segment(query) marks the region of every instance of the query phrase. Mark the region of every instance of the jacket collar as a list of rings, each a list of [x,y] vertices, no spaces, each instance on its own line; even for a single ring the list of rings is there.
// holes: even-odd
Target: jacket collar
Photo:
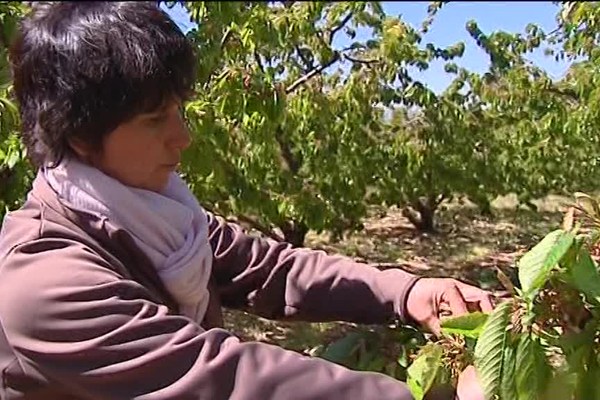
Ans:
[[[129,233],[109,220],[104,216],[97,213],[81,209],[62,201],[46,180],[40,168],[33,183],[30,195],[51,210],[65,219],[54,221],[62,224],[69,223],[68,228],[89,236],[120,261],[136,281],[147,287],[158,295],[171,310],[178,311],[177,303],[165,287],[150,260],[139,248]],[[54,218],[47,213],[42,213],[42,220]]]

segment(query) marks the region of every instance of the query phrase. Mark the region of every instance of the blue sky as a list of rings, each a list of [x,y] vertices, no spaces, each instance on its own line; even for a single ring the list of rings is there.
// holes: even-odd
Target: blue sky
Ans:
[[[431,42],[440,47],[446,46],[462,41],[466,44],[465,54],[456,63],[474,72],[484,72],[489,64],[489,59],[483,50],[479,49],[464,27],[468,21],[473,18],[485,34],[498,30],[516,33],[525,33],[525,27],[531,22],[539,24],[545,32],[551,32],[556,26],[556,17],[559,7],[551,2],[464,1],[447,3],[439,12],[429,31],[423,38],[423,43]],[[381,2],[387,15],[400,16],[404,20],[417,28],[426,17],[429,1],[408,2],[389,2]],[[429,69],[416,76],[436,92],[443,90],[453,78],[443,70],[444,61],[432,63]],[[527,58],[546,70],[553,79],[560,79],[570,66],[568,61],[557,62],[551,57],[546,57],[540,49]],[[179,6],[168,11],[185,33],[193,27],[184,9]],[[339,33],[336,38],[335,46],[344,47],[348,42],[344,34]],[[368,39],[369,31],[358,31],[356,40]]]

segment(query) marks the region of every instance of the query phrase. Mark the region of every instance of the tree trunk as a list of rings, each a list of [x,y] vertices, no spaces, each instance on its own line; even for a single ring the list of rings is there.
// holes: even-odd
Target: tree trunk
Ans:
[[[12,176],[11,172],[12,171],[7,168],[0,168],[0,198],[4,198],[6,188],[11,177]]]
[[[426,233],[432,233],[436,232],[434,221],[434,216],[435,210],[432,210],[424,208],[414,206],[412,207],[408,207],[403,210],[403,214],[415,227],[418,231]],[[417,209],[418,211],[414,210]]]
[[[438,207],[445,198],[445,195],[440,196],[431,196],[426,200],[418,199],[420,200],[413,201],[411,207],[408,207],[403,210],[403,214],[420,232],[429,233],[436,233],[435,220],[435,213]]]
[[[493,218],[494,216],[494,214],[492,210],[491,203],[489,202],[485,202],[487,203],[483,203],[480,207],[480,211],[483,216],[489,218]]]
[[[475,199],[475,203],[476,202],[480,212],[482,216],[486,217],[491,218],[494,216],[492,209],[491,203],[487,197],[483,197],[485,198],[479,198]]]
[[[303,223],[299,223],[294,221],[295,222],[287,222],[282,226],[280,228],[284,235],[284,241],[290,243],[294,248],[303,247],[306,235],[309,230],[307,226]]]
[[[434,222],[434,215],[436,210],[429,207],[423,207],[419,209],[420,218],[420,222],[418,228],[422,232],[433,233],[437,231]]]

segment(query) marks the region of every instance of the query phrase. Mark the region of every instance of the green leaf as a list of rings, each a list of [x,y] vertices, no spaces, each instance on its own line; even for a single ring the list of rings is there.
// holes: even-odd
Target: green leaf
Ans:
[[[595,351],[588,352],[588,359],[585,366],[581,365],[578,369],[578,379],[576,391],[576,399],[595,400],[600,400],[600,386],[598,383],[600,380],[600,367],[597,360],[598,356]]]
[[[359,352],[358,363],[356,367],[359,370],[368,370],[369,367],[373,360],[377,358],[377,351],[370,351],[367,349],[365,341],[361,340],[359,348]]]
[[[451,62],[446,64],[445,64],[444,68],[445,72],[450,73],[454,73],[455,75],[458,71],[458,67],[455,63]]]
[[[576,260],[570,268],[570,274],[577,288],[584,293],[589,301],[600,302],[600,276],[595,263],[588,252],[584,249],[580,250]]]
[[[538,400],[546,384],[544,377],[545,371],[545,356],[542,348],[538,341],[528,334],[525,334],[521,336],[517,349],[516,362],[518,368],[516,372],[516,382],[517,386],[518,400]]]
[[[558,342],[558,344],[564,353],[568,364],[572,366],[576,366],[583,365],[586,359],[592,350],[592,348],[598,325],[598,321],[595,319],[590,319],[585,325],[583,331],[561,336]]]
[[[479,380],[484,391],[486,400],[492,400],[499,390],[502,374],[502,370],[509,315],[513,302],[509,301],[497,306],[486,322],[475,348],[475,366],[478,372]]]
[[[575,392],[577,380],[577,375],[563,368],[556,372],[552,377],[547,386],[544,390],[543,395],[543,399],[550,399],[554,398],[559,399],[573,399]]]
[[[365,339],[365,335],[358,332],[352,332],[344,337],[330,344],[319,357],[335,363],[342,363],[358,349],[361,343],[361,341]]]
[[[546,281],[550,272],[560,261],[570,248],[574,241],[574,235],[560,230],[556,230],[546,235],[546,237],[523,256],[518,262],[519,278],[524,294],[527,295],[542,287]]]
[[[19,161],[20,157],[18,152],[17,151],[13,151],[9,153],[9,154],[5,161],[5,162],[9,169],[13,169],[17,162]]]
[[[394,362],[390,362],[386,364],[384,368],[384,373],[392,377],[396,377],[396,371],[398,367],[398,364]]]
[[[397,359],[397,363],[404,368],[407,368],[409,364],[409,359],[407,351],[405,346],[402,346],[400,350],[400,354]]]
[[[436,381],[436,377],[441,366],[441,362],[443,354],[443,350],[440,345],[430,344],[422,348],[420,354],[407,370],[408,376],[407,383],[412,394],[415,400],[422,400],[427,393]]]
[[[457,334],[474,338],[478,338],[482,330],[484,325],[488,318],[489,314],[481,312],[474,312],[461,316],[444,320],[441,324],[442,332],[450,334]]]
[[[19,113],[17,106],[10,100],[6,98],[1,98],[0,96],[0,102],[2,103],[2,107],[6,109],[6,112],[14,118],[18,118],[17,117]]]
[[[4,38],[6,38],[7,42],[10,43],[16,31],[18,21],[14,18],[4,18],[3,23],[4,26],[3,29]]]
[[[366,368],[367,371],[380,372],[385,369],[386,360],[385,358],[381,356],[376,356],[370,363]]]
[[[288,209],[288,205],[287,201],[283,200],[281,201],[280,201],[277,207],[278,213],[281,215],[285,215]]]
[[[517,400],[516,379],[516,350],[514,346],[510,345],[506,345],[504,352],[504,357],[502,371],[502,376],[500,388],[500,398],[503,400]]]

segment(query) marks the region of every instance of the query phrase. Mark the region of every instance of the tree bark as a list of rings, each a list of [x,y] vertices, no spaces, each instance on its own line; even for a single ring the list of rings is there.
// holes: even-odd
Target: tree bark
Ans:
[[[403,211],[403,215],[414,225],[417,230],[424,233],[435,233],[437,232],[435,224],[435,213],[438,207],[445,198],[444,194],[439,196],[430,196],[426,200],[420,199],[413,201],[410,207],[405,208]]]
[[[306,235],[309,230],[307,226],[303,223],[295,222],[287,222],[280,227],[280,228],[284,235],[284,241],[290,243],[294,248],[303,247]]]
[[[481,214],[486,217],[490,218],[494,217],[494,214],[492,210],[491,204],[489,201],[486,201],[482,202],[480,206],[479,206]]]
[[[471,199],[474,201],[478,208],[481,215],[485,217],[491,218],[494,216],[490,200],[485,196],[476,196]]]
[[[5,195],[5,191],[9,181],[12,175],[10,170],[7,168],[0,168],[0,199],[4,197]]]
[[[320,74],[326,69],[341,59],[340,53],[336,51],[331,59],[326,63],[317,68],[314,69],[305,75],[301,77],[294,82],[287,88],[285,90],[288,95],[290,94],[299,87],[315,76]]]

